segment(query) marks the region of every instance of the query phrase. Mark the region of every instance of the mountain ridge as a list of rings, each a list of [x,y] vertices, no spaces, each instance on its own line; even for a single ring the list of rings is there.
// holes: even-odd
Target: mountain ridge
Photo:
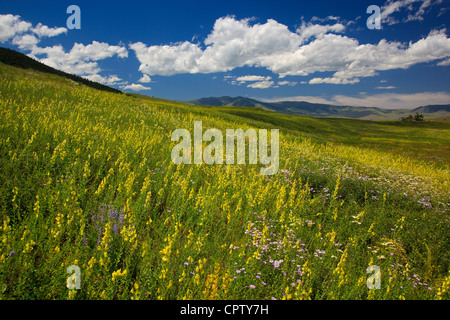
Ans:
[[[369,107],[339,106],[327,104],[313,103],[302,101],[294,101],[266,102],[240,96],[237,97],[223,96],[221,97],[214,97],[202,98],[183,102],[188,104],[202,106],[219,106],[242,107],[255,107],[280,113],[301,115],[313,117],[333,117],[372,120],[398,120],[402,117],[412,113],[421,113],[428,118],[433,117],[450,117],[450,105],[430,105],[422,106],[412,109],[385,109],[377,107]]]

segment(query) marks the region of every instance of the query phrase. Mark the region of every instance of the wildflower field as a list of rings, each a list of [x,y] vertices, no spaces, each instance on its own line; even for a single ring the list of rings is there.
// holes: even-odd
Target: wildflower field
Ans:
[[[9,299],[301,299],[450,299],[450,125],[444,121],[417,123],[359,121],[344,119],[317,119],[284,115],[248,108],[196,107],[154,98],[97,91],[60,77],[0,64],[0,299]],[[171,160],[171,133],[177,128],[192,130],[194,121],[202,121],[204,129],[262,128],[280,130],[280,169],[277,175],[259,175],[260,164],[226,165],[174,165]],[[67,267],[77,265],[81,272],[81,289],[67,289]],[[372,265],[380,267],[381,289],[368,289],[366,268]]]

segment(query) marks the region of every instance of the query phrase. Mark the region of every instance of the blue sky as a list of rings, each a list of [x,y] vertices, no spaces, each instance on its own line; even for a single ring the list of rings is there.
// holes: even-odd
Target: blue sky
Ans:
[[[0,45],[20,51],[53,67],[91,79],[128,92],[134,92],[167,99],[187,100],[213,96],[244,96],[267,101],[298,100],[344,105],[373,106],[388,108],[411,108],[428,104],[450,104],[450,0],[316,1],[144,1],[19,1],[0,1]],[[66,22],[70,15],[65,11],[73,3],[81,9],[81,29],[69,29]],[[369,29],[366,23],[371,14],[366,12],[369,5],[377,5],[380,9],[381,29]]]

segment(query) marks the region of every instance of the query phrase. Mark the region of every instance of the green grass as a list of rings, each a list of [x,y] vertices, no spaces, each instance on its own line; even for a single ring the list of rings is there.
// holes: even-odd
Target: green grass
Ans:
[[[253,120],[255,124],[263,122],[277,127],[292,131],[325,143],[331,141],[366,148],[381,150],[430,161],[448,168],[450,156],[450,146],[448,137],[450,136],[450,123],[443,121],[426,121],[417,123],[397,121],[375,121],[350,119],[318,118],[312,118],[293,115],[286,115],[253,108],[238,108],[210,107],[211,110],[233,115],[249,120]]]
[[[0,65],[0,180],[0,298],[7,299],[422,299],[448,299],[450,290],[449,173],[449,125],[444,122],[426,122],[419,124],[312,118],[285,115],[249,108],[195,107],[161,99],[96,91],[52,75]],[[273,176],[259,176],[259,165],[174,165],[171,161],[171,132],[179,127],[192,131],[195,120],[203,121],[203,129],[280,128],[280,172]],[[366,285],[368,265],[378,265],[381,270],[381,290],[369,290]],[[66,268],[76,264],[81,270],[81,290],[68,290]]]

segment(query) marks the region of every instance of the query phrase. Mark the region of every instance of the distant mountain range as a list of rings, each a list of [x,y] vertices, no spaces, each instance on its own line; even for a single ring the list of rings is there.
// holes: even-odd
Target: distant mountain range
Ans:
[[[420,107],[413,109],[385,109],[374,107],[339,106],[326,104],[311,103],[303,101],[298,101],[264,102],[244,97],[233,97],[225,96],[223,97],[213,97],[197,99],[197,100],[184,101],[184,103],[201,106],[219,106],[242,107],[256,107],[281,113],[301,115],[313,117],[347,118],[373,120],[398,120],[402,117],[418,112],[424,115],[425,119],[434,118],[445,118],[450,117],[450,105],[429,105]]]
[[[24,69],[33,69],[39,71],[64,77],[93,88],[105,91],[113,92],[118,93],[122,93],[120,90],[113,88],[107,86],[81,77],[58,70],[44,64],[17,51],[6,48],[0,47],[0,62],[5,64]]]

